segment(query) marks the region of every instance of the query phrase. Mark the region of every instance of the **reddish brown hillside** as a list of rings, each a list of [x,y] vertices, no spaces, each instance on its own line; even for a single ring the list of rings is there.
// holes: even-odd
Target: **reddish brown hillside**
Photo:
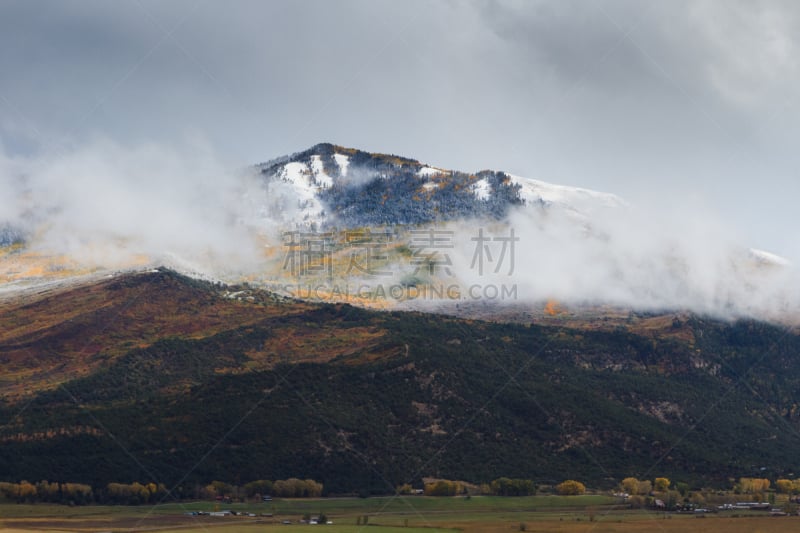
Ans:
[[[7,301],[0,305],[0,397],[14,402],[30,394],[91,373],[131,350],[146,348],[163,339],[177,338],[185,340],[202,339],[229,332],[244,337],[258,330],[262,340],[245,348],[246,361],[234,363],[222,353],[211,365],[216,372],[235,373],[267,369],[279,363],[322,362],[342,357],[348,362],[368,361],[401,353],[401,347],[385,343],[385,331],[378,321],[347,323],[343,304],[329,306],[279,298],[262,290],[252,290],[245,286],[219,286],[185,277],[165,269],[127,274],[51,291],[25,300]],[[174,386],[190,385],[188,381],[175,379]]]
[[[285,316],[304,312],[312,306],[300,302],[274,301],[268,305],[255,301],[227,296],[225,291],[212,291],[207,287],[167,272],[151,271],[143,273],[122,275],[94,283],[64,289],[27,302],[7,302],[0,307],[0,381],[6,397],[54,384],[88,373],[100,363],[134,348],[148,346],[160,339],[169,337],[198,338],[210,336],[232,328],[261,321],[272,316]]]

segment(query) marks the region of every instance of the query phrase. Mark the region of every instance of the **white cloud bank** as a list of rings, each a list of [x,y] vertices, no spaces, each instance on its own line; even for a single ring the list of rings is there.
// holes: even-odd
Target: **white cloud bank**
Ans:
[[[142,254],[154,262],[228,279],[265,273],[265,243],[280,246],[281,221],[287,213],[276,212],[276,198],[251,170],[232,172],[219,163],[211,148],[203,142],[189,142],[177,147],[149,144],[127,147],[102,139],[72,150],[37,158],[0,156],[0,222],[26,230],[31,250],[71,256],[80,263],[115,268]],[[568,303],[607,303],[642,309],[686,309],[725,316],[747,315],[767,318],[798,312],[800,285],[796,268],[750,252],[738,234],[702,206],[686,203],[680,207],[646,211],[621,203],[612,207],[602,203],[577,210],[555,204],[546,209],[536,204],[511,212],[506,225],[486,224],[487,231],[503,237],[512,227],[520,240],[516,243],[513,275],[504,266],[496,275],[492,263],[480,277],[472,267],[475,243],[472,239],[481,223],[451,223],[457,245],[452,252],[455,274],[466,284],[517,284],[520,299],[534,301],[552,298]],[[499,252],[495,242],[495,260]]]
[[[189,142],[179,147],[144,144],[129,148],[103,138],[76,149],[31,159],[19,157],[0,156],[0,221],[22,229],[28,234],[32,248],[43,253],[66,254],[84,262],[106,265],[123,264],[134,256],[144,254],[155,261],[172,259],[187,264],[208,265],[217,269],[249,269],[258,259],[249,203],[243,200],[259,190],[254,177],[246,172],[232,172],[219,164],[211,149],[203,142]]]
[[[488,266],[480,276],[473,267],[476,225],[455,227],[459,245],[454,252],[456,268],[467,284],[506,286],[516,285],[520,301],[539,301],[555,299],[567,304],[584,305],[609,304],[643,310],[688,310],[723,317],[749,316],[769,319],[800,316],[800,277],[796,268],[778,257],[747,248],[729,226],[701,206],[687,205],[646,211],[633,206],[594,209],[586,219],[570,211],[527,207],[513,212],[507,222],[518,238],[512,275],[507,275],[510,266],[508,249],[504,265],[495,274],[494,269],[501,252],[500,243],[493,243],[495,263]],[[487,235],[509,237],[509,228],[488,226]]]

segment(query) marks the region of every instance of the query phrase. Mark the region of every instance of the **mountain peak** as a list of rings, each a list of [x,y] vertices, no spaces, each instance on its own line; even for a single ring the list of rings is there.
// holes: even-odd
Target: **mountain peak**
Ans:
[[[415,159],[393,154],[374,153],[324,142],[302,151],[257,166],[265,180],[268,191],[279,212],[290,214],[282,221],[297,225],[361,227],[378,225],[409,224],[415,225],[467,218],[502,219],[514,206],[552,207],[580,217],[598,207],[621,207],[626,203],[615,195],[532,180],[493,170],[465,172],[426,165]]]

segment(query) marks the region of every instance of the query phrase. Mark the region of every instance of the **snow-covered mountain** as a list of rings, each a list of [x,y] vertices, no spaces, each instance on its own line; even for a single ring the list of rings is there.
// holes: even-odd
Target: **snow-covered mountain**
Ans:
[[[623,200],[612,194],[553,184],[490,170],[469,173],[433,167],[412,159],[393,155],[375,154],[325,143],[316,145],[308,150],[258,165],[258,169],[263,177],[271,212],[280,214],[283,222],[300,226],[323,226],[354,227],[374,225],[421,224],[469,218],[502,218],[514,207],[561,210],[579,218],[586,218],[593,210],[626,206]]]

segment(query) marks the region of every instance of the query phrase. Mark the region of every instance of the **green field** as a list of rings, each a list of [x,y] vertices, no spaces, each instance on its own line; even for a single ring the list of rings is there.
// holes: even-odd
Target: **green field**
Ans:
[[[249,504],[223,504],[212,502],[173,503],[155,506],[96,506],[74,507],[45,504],[26,505],[0,504],[0,532],[13,533],[26,531],[127,532],[139,531],[228,532],[282,531],[289,527],[280,522],[290,520],[292,532],[326,531],[332,533],[362,531],[376,533],[432,533],[449,531],[484,532],[536,531],[543,532],[631,533],[648,529],[669,532],[689,531],[747,533],[762,531],[786,532],[800,530],[800,517],[772,517],[762,513],[721,513],[700,518],[691,514],[663,513],[626,509],[608,495],[586,495],[570,497],[551,496],[507,497],[478,496],[472,497],[414,497],[291,499]],[[256,517],[237,516],[221,517],[187,515],[192,511],[211,511],[224,509],[256,513]],[[324,513],[333,525],[315,525],[299,524],[302,516]]]
[[[449,528],[413,527],[401,527],[368,525],[361,528],[365,531],[376,533],[434,533],[455,532],[460,530]],[[217,526],[212,529],[216,532],[250,532],[263,531],[271,529],[282,530],[286,526],[278,525],[266,526],[262,524],[255,524],[253,525],[241,525]],[[359,530],[359,526],[349,525],[334,525],[325,525],[323,531],[327,533],[351,533]],[[310,525],[293,525],[288,531],[295,533],[316,533],[320,532],[320,526]],[[200,533],[208,530],[203,528],[188,528],[180,530],[189,533]]]
[[[366,514],[377,513],[403,513],[415,509],[421,512],[458,512],[473,511],[486,512],[528,510],[542,510],[562,508],[578,508],[594,505],[609,505],[615,503],[616,499],[603,495],[563,496],[546,495],[542,496],[514,497],[489,496],[451,497],[398,496],[394,497],[295,499],[277,499],[270,503],[240,504],[228,504],[223,506],[227,509],[254,512],[272,512],[278,514],[297,514],[321,512],[328,514],[333,512]],[[195,502],[180,504],[168,504],[157,507],[161,511],[170,512],[183,509],[194,510],[213,510],[214,504],[206,502]]]

